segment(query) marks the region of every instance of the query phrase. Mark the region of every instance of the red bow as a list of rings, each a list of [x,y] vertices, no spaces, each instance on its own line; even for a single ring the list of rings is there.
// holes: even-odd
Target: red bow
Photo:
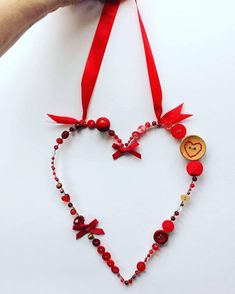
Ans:
[[[113,159],[115,160],[119,158],[121,156],[126,153],[129,153],[135,156],[140,159],[141,159],[141,154],[135,151],[136,147],[140,145],[139,144],[137,141],[134,141],[134,142],[126,147],[115,143],[112,146],[113,148],[117,150],[113,155]]]
[[[73,230],[79,231],[76,236],[76,239],[78,239],[84,236],[85,234],[90,233],[98,235],[102,235],[105,234],[102,228],[96,228],[97,224],[99,223],[97,219],[94,219],[91,223],[87,224],[82,223],[78,224],[76,224],[73,226]]]

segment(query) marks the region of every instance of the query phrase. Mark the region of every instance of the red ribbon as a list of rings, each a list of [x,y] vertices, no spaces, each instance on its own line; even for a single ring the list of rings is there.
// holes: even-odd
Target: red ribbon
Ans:
[[[81,89],[83,113],[82,118],[84,121],[87,116],[88,109],[90,102],[102,63],[104,56],[114,23],[120,4],[120,0],[110,2],[106,0],[95,34],[87,60],[84,71],[81,84]],[[137,0],[135,0],[140,28],[142,36],[150,84],[152,96],[154,111],[159,125],[167,123],[173,124],[187,118],[192,115],[181,113],[182,106],[183,104],[168,112],[162,116],[162,90],[156,66],[148,37],[146,31],[138,6]],[[49,115],[52,119],[58,123],[69,124],[73,124],[78,122],[78,120],[74,118],[61,116]]]
[[[98,224],[99,223],[97,219],[94,219],[91,223],[87,224],[81,223],[83,224],[78,224],[73,226],[73,230],[79,231],[76,236],[76,239],[78,239],[84,236],[85,234],[90,233],[98,235],[102,235],[105,234],[102,228],[96,228],[96,227]]]
[[[141,154],[135,151],[136,147],[140,145],[139,144],[137,141],[134,141],[134,142],[126,147],[115,143],[112,146],[113,148],[117,150],[113,155],[113,159],[115,160],[126,153],[129,153],[138,158],[141,159]]]

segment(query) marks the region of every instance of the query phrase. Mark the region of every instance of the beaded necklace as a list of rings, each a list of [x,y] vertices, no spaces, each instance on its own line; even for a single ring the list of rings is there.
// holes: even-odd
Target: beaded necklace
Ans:
[[[159,252],[160,247],[167,243],[170,235],[173,231],[175,227],[175,221],[180,215],[186,203],[190,201],[197,180],[203,171],[203,166],[200,160],[204,155],[206,151],[206,145],[204,141],[201,137],[194,135],[186,136],[187,131],[184,125],[179,123],[192,115],[182,113],[182,104],[162,115],[162,91],[154,59],[148,37],[138,7],[137,1],[135,0],[137,11],[144,47],[149,78],[153,101],[153,105],[157,120],[140,125],[132,134],[127,143],[123,143],[121,138],[111,128],[111,124],[109,119],[105,117],[100,117],[96,121],[91,119],[87,120],[87,114],[90,101],[99,72],[118,9],[120,5],[120,1],[112,2],[105,2],[101,16],[92,44],[84,71],[81,85],[83,113],[82,119],[53,115],[49,114],[49,117],[57,123],[69,125],[68,129],[62,132],[61,136],[56,139],[56,143],[53,148],[53,154],[51,158],[51,167],[56,186],[60,193],[61,200],[67,205],[73,218],[73,229],[76,233],[76,238],[79,239],[86,235],[93,246],[106,264],[124,285],[130,285],[142,272],[146,270],[148,261]],[[57,153],[65,142],[71,138],[73,134],[80,133],[83,129],[96,130],[104,133],[114,141],[112,147],[114,150],[113,159],[116,160],[122,156],[128,154],[141,160],[141,155],[137,150],[139,145],[139,141],[149,130],[162,127],[172,135],[176,140],[180,141],[180,151],[182,155],[187,161],[186,170],[190,177],[190,180],[187,192],[181,195],[179,206],[170,217],[162,222],[162,227],[157,229],[153,235],[153,243],[147,254],[143,260],[137,262],[135,271],[131,277],[127,279],[123,277],[118,266],[112,257],[109,251],[101,244],[101,240],[96,236],[105,234],[102,228],[97,227],[99,222],[95,219],[87,223],[84,216],[80,215],[71,200],[71,196],[64,190],[63,185],[57,175],[55,164]]]

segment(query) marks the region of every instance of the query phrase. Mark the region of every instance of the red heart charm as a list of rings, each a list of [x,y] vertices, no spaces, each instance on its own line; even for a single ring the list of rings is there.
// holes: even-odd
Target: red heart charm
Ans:
[[[191,141],[186,141],[184,145],[184,149],[187,154],[190,158],[192,158],[198,155],[202,150],[202,144],[200,142],[196,143],[192,143]]]

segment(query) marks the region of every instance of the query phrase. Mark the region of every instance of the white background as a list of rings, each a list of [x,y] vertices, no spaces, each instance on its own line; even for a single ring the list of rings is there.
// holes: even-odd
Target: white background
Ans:
[[[190,0],[141,1],[140,7],[156,59],[164,94],[164,110],[167,111],[185,101],[184,112],[195,114],[185,123],[189,132],[202,136],[207,142],[208,152],[203,160],[205,172],[198,182],[192,201],[177,222],[174,234],[158,256],[150,263],[146,272],[132,287],[126,288],[120,283],[103,262],[85,237],[77,242],[71,229],[72,219],[66,208],[59,200],[58,192],[51,177],[50,158],[54,141],[64,128],[51,123],[45,113],[81,117],[80,82],[85,62],[102,7],[91,1],[53,13],[35,26],[0,60],[0,100],[1,118],[0,172],[1,186],[0,227],[0,293],[9,294],[125,293],[194,294],[204,293],[227,294],[235,293],[234,247],[235,243],[234,183],[235,179],[234,101],[235,29],[234,11],[235,5],[233,0]],[[143,259],[153,241],[152,235],[178,206],[180,195],[186,191],[189,179],[185,171],[185,161],[181,158],[177,143],[163,130],[152,131],[139,142],[143,160],[126,156],[114,162],[112,156],[111,140],[102,137],[98,132],[86,130],[63,147],[59,162],[59,173],[67,191],[73,196],[74,202],[89,221],[96,217],[106,232],[102,241],[120,267],[122,273],[126,278],[132,274],[138,261]],[[122,4],[109,43],[88,116],[95,119],[103,115],[111,119],[113,127],[125,141],[137,126],[154,118],[142,43],[134,3],[130,0]]]

